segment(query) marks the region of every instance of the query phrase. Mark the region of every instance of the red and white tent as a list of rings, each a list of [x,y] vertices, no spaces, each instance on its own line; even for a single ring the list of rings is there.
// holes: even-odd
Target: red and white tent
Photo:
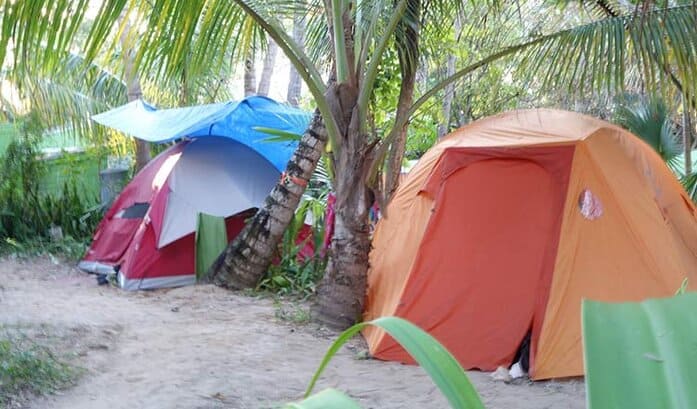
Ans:
[[[285,107],[268,99],[254,98],[232,105],[216,105],[200,114],[201,106],[191,115],[179,108],[176,116],[179,120],[173,125],[170,110],[154,111],[146,106],[130,106],[130,111],[120,107],[109,125],[138,136],[138,122],[154,130],[158,121],[171,128],[162,136],[177,135],[179,127],[196,138],[184,140],[162,152],[135,176],[117,198],[99,225],[87,253],[78,266],[85,271],[103,274],[117,273],[119,285],[126,290],[148,289],[186,285],[195,283],[195,233],[199,212],[225,218],[228,238],[232,240],[241,230],[245,222],[262,203],[280,177],[280,170],[292,153],[294,145],[274,149],[274,143],[265,142],[266,134],[254,135],[253,126],[262,126],[299,133],[306,127],[308,117],[304,112]],[[139,116],[141,121],[119,122],[119,118]],[[208,135],[194,132],[198,127],[206,131]],[[211,111],[217,112],[222,111],[209,121]],[[210,132],[217,127],[217,135]]]

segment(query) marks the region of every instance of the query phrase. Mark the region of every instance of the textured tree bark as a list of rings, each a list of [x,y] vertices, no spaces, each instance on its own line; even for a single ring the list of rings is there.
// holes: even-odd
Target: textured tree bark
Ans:
[[[208,272],[206,279],[226,288],[241,289],[254,287],[262,277],[277,251],[277,246],[292,218],[307,184],[319,161],[327,141],[327,133],[319,112],[315,111],[310,126],[303,136],[298,147],[288,163],[286,172],[267,198],[263,206],[221,255]]]
[[[362,149],[353,150],[347,146],[343,146],[337,165],[337,174],[341,177],[335,181],[336,207],[334,234],[331,244],[329,261],[323,278],[318,287],[318,298],[312,309],[312,316],[314,320],[328,327],[338,329],[346,328],[360,320],[363,309],[367,281],[368,259],[370,248],[369,209],[373,202],[373,194],[366,186],[365,182],[372,158],[367,149],[372,149],[364,143]],[[360,139],[360,136],[354,136],[353,140]]]
[[[375,144],[369,143],[368,135],[360,133],[357,107],[358,89],[348,84],[331,85],[326,95],[342,136],[341,149],[333,154],[336,179],[333,186],[336,197],[334,234],[332,238],[328,264],[319,286],[317,299],[312,308],[312,315],[315,321],[332,328],[345,328],[356,322],[362,312],[367,282],[368,256],[370,248],[369,223],[369,209],[374,200],[374,195],[366,184],[374,158]]]
[[[302,79],[292,64],[290,67],[289,81],[286,101],[293,106],[298,106],[301,94],[302,86]],[[293,39],[295,43],[300,45],[304,44],[304,39],[305,25],[304,16],[299,11],[294,15],[293,22]]]
[[[121,34],[119,39],[122,50],[122,58],[124,66],[124,81],[127,87],[127,100],[130,102],[140,99],[142,96],[142,92],[139,80],[134,65],[134,51],[131,45],[132,43],[129,38],[131,34],[131,25],[126,21],[124,29]],[[151,156],[149,143],[135,137],[136,158],[135,159],[135,169],[136,173],[142,169],[150,160]],[[127,15],[123,14],[120,18],[122,23]]]
[[[278,47],[276,43],[271,39],[269,39],[267,47],[267,51],[265,57],[257,91],[257,94],[263,96],[268,96],[270,88],[270,84],[273,74],[276,57],[278,51]]]

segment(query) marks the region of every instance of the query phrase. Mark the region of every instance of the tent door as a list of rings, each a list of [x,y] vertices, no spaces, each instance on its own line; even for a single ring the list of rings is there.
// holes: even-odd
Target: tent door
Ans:
[[[422,326],[451,350],[465,367],[489,370],[510,364],[522,340],[531,326],[538,296],[537,291],[543,270],[550,259],[545,253],[556,246],[553,230],[559,215],[554,201],[563,200],[549,172],[534,162],[521,159],[499,158],[477,161],[455,172],[446,179],[440,192],[412,274],[413,281],[403,299],[403,305],[398,314]]]

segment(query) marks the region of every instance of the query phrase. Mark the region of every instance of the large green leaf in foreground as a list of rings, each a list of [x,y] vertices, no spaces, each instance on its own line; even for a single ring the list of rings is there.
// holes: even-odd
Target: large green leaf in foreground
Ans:
[[[641,409],[671,408],[676,409],[697,408],[697,293],[687,293],[670,298],[649,300],[638,303],[611,304],[585,300],[583,304],[583,331],[588,409],[628,408]]]
[[[455,358],[433,337],[413,324],[403,319],[396,317],[384,317],[371,321],[357,324],[343,332],[329,349],[312,379],[306,393],[306,398],[310,395],[318,379],[332,358],[345,343],[367,325],[374,325],[383,329],[405,348],[414,359],[429,375],[454,409],[483,409],[484,407],[476,391],[471,384],[465,372]],[[321,392],[290,408],[312,408],[321,406],[312,406],[324,402],[326,408],[342,406],[334,406],[337,402],[348,398],[339,394],[333,390]],[[322,399],[316,399],[320,394]],[[344,406],[348,408],[354,406]],[[306,404],[310,401],[311,405]]]
[[[342,392],[331,388],[329,388],[313,395],[299,403],[291,403],[285,406],[284,409],[361,409],[357,402],[356,402]]]

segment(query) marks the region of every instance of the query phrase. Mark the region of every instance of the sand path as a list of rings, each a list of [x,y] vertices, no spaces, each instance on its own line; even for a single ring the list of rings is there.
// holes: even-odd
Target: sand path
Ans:
[[[112,287],[97,286],[93,277],[79,272],[70,266],[45,259],[24,260],[0,259],[0,325],[48,325],[63,333],[73,333],[72,346],[79,354],[75,361],[87,370],[77,385],[58,394],[31,402],[32,408],[88,409],[156,408],[273,408],[299,397],[333,338],[333,334],[324,334],[312,325],[299,325],[276,318],[278,306],[270,300],[241,296],[210,285],[194,286],[164,291],[128,293]],[[331,386],[342,390],[360,401],[364,408],[448,408],[447,403],[420,367],[357,359],[361,344],[358,340],[351,348],[344,348],[332,362],[322,379],[318,388]],[[579,409],[585,407],[584,385],[580,381],[528,383],[509,385],[491,380],[487,373],[471,372],[470,377],[489,409],[517,408],[522,409]]]

